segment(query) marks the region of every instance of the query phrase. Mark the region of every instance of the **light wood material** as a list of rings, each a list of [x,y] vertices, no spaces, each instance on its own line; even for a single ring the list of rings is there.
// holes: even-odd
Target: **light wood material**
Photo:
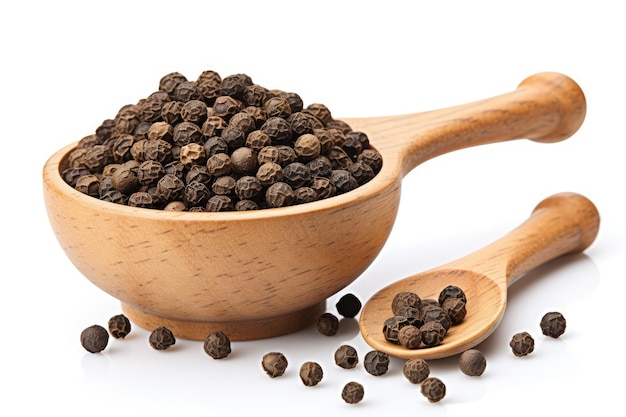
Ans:
[[[380,290],[366,302],[360,316],[360,330],[366,342],[375,348],[396,357],[434,359],[452,356],[474,347],[489,336],[501,321],[507,302],[507,289],[511,284],[531,270],[562,255],[582,252],[594,241],[598,232],[600,219],[596,206],[584,196],[574,193],[560,193],[547,198],[535,208],[530,218],[517,228],[499,240],[463,258],[422,273],[402,279]],[[436,347],[411,350],[386,341],[382,332],[384,321],[392,316],[391,305],[394,295],[401,291],[412,291],[424,298],[438,298],[440,291],[449,285],[455,285],[463,289],[467,297],[467,314],[463,322],[451,327],[442,344]]]
[[[173,331],[179,337],[202,340],[211,331],[228,327],[232,340],[256,339],[279,335],[310,325],[316,319],[310,314],[293,314],[312,310],[356,279],[376,257],[389,235],[397,213],[402,177],[419,164],[431,158],[466,147],[527,137],[540,142],[553,142],[568,138],[580,127],[585,116],[586,104],[583,92],[571,78],[555,73],[542,73],[528,78],[516,90],[498,97],[446,109],[423,113],[375,118],[345,119],[355,129],[367,133],[373,146],[382,154],[384,163],[381,172],[369,183],[349,193],[309,204],[250,212],[208,213],[168,212],[123,206],[101,201],[77,192],[62,181],[59,172],[67,165],[67,155],[77,143],[62,148],[48,160],[43,171],[44,196],[50,223],[62,248],[76,267],[98,287],[122,301],[132,320],[146,328],[154,327],[161,319],[175,324]],[[257,328],[248,324],[257,321],[264,323]]]

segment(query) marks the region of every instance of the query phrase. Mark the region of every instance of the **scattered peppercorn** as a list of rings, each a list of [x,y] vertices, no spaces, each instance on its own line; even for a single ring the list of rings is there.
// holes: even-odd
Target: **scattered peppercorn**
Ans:
[[[354,318],[359,312],[362,306],[360,300],[353,294],[349,293],[342,296],[336,304],[336,307],[339,314],[346,318]]]
[[[108,324],[108,328],[110,333],[114,338],[119,339],[123,339],[130,333],[131,329],[131,324],[128,318],[124,314],[120,314],[114,316],[109,319]]]
[[[321,382],[323,378],[323,370],[321,366],[316,362],[308,361],[303,363],[299,371],[299,375],[304,385],[309,387],[314,386]]]
[[[167,328],[162,326],[157,328],[150,334],[149,339],[149,344],[156,350],[166,350],[176,343],[176,340],[171,330]]]
[[[432,403],[441,401],[445,397],[446,393],[446,387],[444,383],[439,379],[435,377],[427,377],[421,384],[420,391],[424,397],[427,397],[428,401]]]
[[[419,384],[423,381],[428,377],[430,373],[430,369],[427,363],[424,359],[418,358],[412,358],[406,360],[403,366],[403,373],[409,382],[413,384]]]
[[[341,396],[344,401],[349,404],[356,404],[363,400],[364,396],[364,388],[360,383],[352,381],[347,383],[342,390]]]
[[[203,346],[205,353],[214,359],[221,359],[227,357],[231,352],[231,344],[230,340],[227,335],[220,331],[216,331],[209,334],[205,340]]]
[[[520,357],[526,356],[534,351],[534,340],[531,335],[527,332],[521,332],[515,334],[512,338],[509,344],[515,356]]]
[[[379,376],[385,374],[388,370],[390,359],[388,354],[384,352],[377,350],[372,350],[365,355],[364,360],[364,366],[366,371],[370,374],[375,376]]]
[[[280,377],[284,374],[289,363],[283,353],[277,352],[271,352],[264,355],[262,359],[262,368],[270,378]]]
[[[339,326],[339,322],[337,317],[333,313],[328,312],[321,314],[317,321],[316,326],[319,333],[326,336],[332,336],[336,334],[338,330]]]
[[[109,337],[107,330],[103,327],[99,325],[93,325],[84,329],[81,333],[80,338],[81,344],[88,352],[93,353],[97,353],[103,351],[106,347],[108,343]]]
[[[356,367],[359,361],[357,352],[355,348],[349,345],[342,345],[335,351],[334,356],[335,364],[340,367],[346,369],[351,369]]]
[[[553,338],[557,338],[562,335],[565,331],[566,327],[566,321],[562,314],[558,312],[549,312],[544,315],[541,320],[540,325],[543,335],[549,336]]]
[[[344,122],[334,119],[326,105],[315,103],[304,108],[302,98],[296,93],[268,89],[256,84],[246,74],[233,74],[223,78],[214,71],[203,71],[195,81],[175,71],[160,78],[157,91],[133,104],[122,106],[114,117],[104,120],[92,134],[82,139],[76,148],[68,154],[69,167],[60,174],[68,184],[85,194],[104,201],[150,209],[165,209],[170,202],[177,201],[176,210],[193,211],[230,211],[250,207],[250,203],[238,204],[242,200],[250,200],[258,210],[307,203],[347,192],[370,181],[382,168],[381,154],[371,147],[365,132],[354,131]],[[206,202],[183,197],[180,191],[189,185],[185,175],[196,166],[208,168],[206,185],[209,189],[217,177],[231,174],[236,181],[245,176],[257,178],[260,183],[242,184],[244,192],[231,195],[229,204],[221,200],[206,207]],[[147,202],[145,195],[130,197],[144,185],[156,185],[166,175],[175,173],[153,167],[143,173],[133,168],[111,169],[130,162],[140,164],[147,161],[156,162],[163,167],[174,162],[181,165],[180,183],[171,180],[159,186],[159,201]],[[113,178],[114,188],[105,193],[98,192],[99,184],[105,176]],[[278,164],[281,170],[262,168],[266,162]]]
[[[461,371],[465,374],[469,376],[479,376],[483,374],[486,368],[486,360],[482,352],[476,349],[469,349],[462,353],[459,357],[459,366]]]

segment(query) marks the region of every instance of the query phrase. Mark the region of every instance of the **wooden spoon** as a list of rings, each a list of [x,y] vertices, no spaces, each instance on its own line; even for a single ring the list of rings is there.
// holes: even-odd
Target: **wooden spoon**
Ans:
[[[463,258],[419,274],[402,279],[380,290],[366,302],[360,316],[360,330],[366,342],[374,348],[396,357],[407,358],[437,359],[455,355],[473,347],[488,337],[501,321],[507,302],[507,288],[529,271],[559,256],[583,251],[595,240],[599,227],[599,214],[593,203],[583,196],[573,193],[560,193],[547,198],[537,205],[530,218],[517,228],[495,242]],[[383,322],[392,315],[391,304],[394,297],[399,291],[411,291],[423,298],[438,298],[439,292],[449,285],[456,285],[465,291],[467,299],[467,315],[461,323],[451,327],[441,345],[429,348],[408,349],[386,341],[383,334]]]

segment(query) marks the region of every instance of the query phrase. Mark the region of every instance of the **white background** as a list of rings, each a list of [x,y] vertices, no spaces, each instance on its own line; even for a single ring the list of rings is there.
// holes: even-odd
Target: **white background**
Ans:
[[[616,1],[527,1],[519,2],[483,1],[419,2],[153,1],[140,4],[128,1],[90,2],[26,1],[0,5],[0,117],[2,129],[2,260],[0,375],[5,387],[0,393],[2,407],[14,416],[59,412],[69,415],[240,415],[256,413],[283,415],[374,415],[466,416],[602,412],[622,399],[623,351],[621,343],[624,284],[623,128],[626,67],[623,60],[626,27]],[[327,303],[332,313],[337,296],[351,291],[364,300],[387,283],[460,257],[496,239],[526,219],[539,200],[562,191],[579,192],[595,202],[603,219],[598,238],[585,254],[563,258],[531,272],[509,290],[509,304],[502,323],[493,336],[479,346],[488,358],[487,370],[480,379],[461,375],[455,358],[431,362],[431,373],[446,382],[449,392],[442,402],[430,405],[402,375],[400,359],[392,361],[389,373],[379,378],[367,374],[361,364],[350,372],[334,366],[332,354],[341,343],[353,344],[363,357],[369,349],[358,333],[356,321],[344,321],[339,335],[327,339],[312,329],[265,341],[233,343],[233,354],[220,362],[205,356],[201,343],[181,340],[170,351],[156,352],[147,343],[148,332],[136,327],[125,341],[112,340],[103,354],[91,355],[80,346],[79,333],[90,324],[103,324],[120,310],[119,304],[80,275],[62,252],[49,226],[42,198],[41,170],[47,158],[58,149],[93,132],[103,119],[112,117],[120,107],[154,92],[161,76],[176,70],[193,79],[209,68],[222,74],[245,73],[266,87],[298,92],[306,103],[324,102],[336,117],[374,116],[424,111],[477,100],[513,90],[525,77],[540,71],[559,71],[575,79],[585,91],[589,108],[582,128],[564,143],[544,144],[523,140],[459,151],[424,163],[404,178],[400,212],[387,244],[370,268],[355,282]],[[559,310],[567,317],[567,333],[555,341],[541,336],[538,323],[545,311]],[[270,380],[259,367],[262,354],[274,350],[282,351],[291,363],[284,377]],[[507,345],[513,333],[525,330],[536,336],[536,349],[530,357],[515,358]],[[326,370],[321,385],[308,389],[298,380],[298,368],[305,360],[317,360]],[[352,379],[364,384],[366,399],[354,407],[340,399],[341,387]]]

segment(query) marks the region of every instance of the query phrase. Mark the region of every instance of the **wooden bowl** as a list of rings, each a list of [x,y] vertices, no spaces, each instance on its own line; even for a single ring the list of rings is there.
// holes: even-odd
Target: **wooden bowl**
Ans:
[[[374,118],[345,119],[353,128],[368,133],[372,144],[383,156],[383,168],[372,181],[346,194],[303,205],[246,212],[207,213],[166,211],[130,207],[102,201],[78,192],[63,181],[60,173],[67,165],[67,158],[76,143],[67,146],[52,155],[43,168],[43,191],[48,217],[58,242],[77,269],[95,285],[121,301],[124,313],[135,323],[149,330],[162,326],[169,327],[178,338],[202,340],[212,331],[222,330],[233,340],[259,339],[293,332],[313,323],[326,308],[326,299],[351,283],[370,265],[387,240],[397,213],[402,177],[421,162],[444,153],[472,146],[526,137],[539,142],[556,142],[571,136],[583,122],[586,108],[584,95],[576,83],[564,75],[553,73],[540,73],[523,81],[516,90],[490,99],[426,113]]]

